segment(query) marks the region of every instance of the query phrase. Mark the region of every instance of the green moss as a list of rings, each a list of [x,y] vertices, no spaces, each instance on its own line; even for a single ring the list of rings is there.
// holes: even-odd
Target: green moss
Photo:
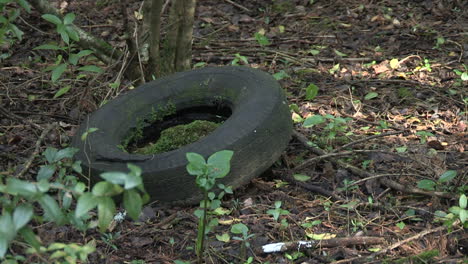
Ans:
[[[411,91],[404,87],[400,87],[398,90],[398,96],[401,98],[413,97],[413,95]]]
[[[129,132],[120,145],[116,146],[125,151],[126,151],[130,143],[136,143],[143,138],[143,129],[150,124],[158,121],[162,121],[165,117],[176,113],[176,107],[172,102],[168,102],[165,106],[160,106],[156,109],[152,106],[151,111],[146,118],[136,118],[136,127]]]
[[[136,150],[135,153],[140,154],[153,154],[167,152],[195,142],[199,140],[214,131],[221,124],[208,121],[201,120],[197,120],[185,125],[179,125],[172,127],[166,129],[162,131],[160,136],[157,142],[149,144],[143,147]]]

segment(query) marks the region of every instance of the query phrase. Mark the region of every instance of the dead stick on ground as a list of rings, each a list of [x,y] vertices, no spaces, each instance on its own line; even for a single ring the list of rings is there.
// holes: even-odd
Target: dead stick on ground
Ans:
[[[381,183],[390,188],[398,190],[404,192],[409,193],[426,195],[452,199],[456,199],[456,196],[450,193],[425,191],[421,189],[414,187],[407,187],[389,179],[380,179]],[[362,178],[367,178],[375,176],[375,175],[354,166],[345,162],[340,160],[330,159],[330,161],[340,167],[348,170]],[[319,148],[308,145],[309,140],[302,134],[296,131],[293,131],[293,135],[307,148],[316,155],[323,156],[328,153]]]
[[[354,141],[337,148],[332,151],[332,153],[335,153],[341,150],[355,145],[373,139],[377,138],[382,137],[399,134],[404,133],[404,131],[392,131],[388,132],[382,133],[378,135],[374,135],[364,138]]]
[[[415,235],[405,239],[397,242],[383,249],[368,256],[359,257],[350,259],[346,259],[335,262],[332,264],[350,263],[350,261],[359,261],[355,263],[366,263],[369,259],[373,259],[378,256],[381,255],[385,254],[389,251],[399,247],[410,242],[421,238],[429,234],[443,231],[447,229],[447,227],[445,226],[438,226],[440,227],[425,230]],[[456,220],[452,225],[453,226],[460,224],[460,220]]]
[[[38,154],[39,153],[41,144],[45,137],[52,129],[56,127],[56,123],[54,123],[49,125],[42,131],[42,132],[40,136],[36,142],[34,151],[33,152],[25,163],[23,169],[22,167],[21,171],[14,177],[20,179],[26,172],[30,167],[34,159]]]
[[[239,8],[245,11],[250,12],[251,12],[250,9],[247,8],[241,5],[230,0],[225,0],[225,2],[230,3],[230,4]]]
[[[269,244],[262,246],[262,250],[261,253],[273,253],[277,252],[298,251],[319,248],[328,247],[342,247],[356,245],[366,245],[381,244],[386,241],[381,237],[347,237],[345,238],[338,238],[319,240],[303,241],[285,242]]]

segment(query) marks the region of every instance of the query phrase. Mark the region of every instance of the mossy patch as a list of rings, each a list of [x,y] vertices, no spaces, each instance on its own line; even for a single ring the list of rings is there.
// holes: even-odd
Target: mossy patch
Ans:
[[[166,105],[157,107],[157,110],[152,106],[151,111],[146,118],[136,118],[136,127],[132,129],[128,134],[123,140],[121,144],[117,146],[117,147],[126,152],[130,143],[137,144],[139,140],[143,139],[143,129],[152,123],[159,121],[162,121],[165,117],[176,113],[176,107],[172,102],[168,102]]]
[[[135,150],[134,153],[141,154],[154,154],[166,152],[177,149],[181,147],[195,142],[199,140],[212,132],[222,124],[208,121],[201,120],[197,120],[187,124],[174,126],[161,131],[161,134],[159,138],[155,143],[151,143]]]

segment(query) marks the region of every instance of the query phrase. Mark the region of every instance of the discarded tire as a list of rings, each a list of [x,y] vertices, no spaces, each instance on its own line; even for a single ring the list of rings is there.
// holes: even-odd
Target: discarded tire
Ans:
[[[254,177],[259,175],[276,161],[289,142],[292,130],[292,123],[288,106],[282,88],[269,74],[256,69],[235,66],[237,67],[211,67],[179,73],[147,83],[109,102],[85,119],[73,139],[73,146],[79,148],[76,158],[82,161],[83,171],[90,172],[92,180],[101,180],[98,174],[108,171],[128,171],[127,162],[138,166],[142,169],[145,188],[153,200],[172,203],[197,203],[201,197],[200,192],[195,184],[195,176],[189,175],[186,171],[187,160],[185,154],[189,152],[195,152],[207,157],[213,153],[225,149],[234,151],[231,163],[231,172],[219,182],[236,188],[247,183]],[[159,122],[159,126],[169,126],[194,120],[224,117],[224,122],[215,131],[198,141],[175,150],[153,155],[130,154],[118,147],[129,137],[129,133],[141,126],[142,120],[148,120],[155,110],[166,107],[169,103],[175,107],[176,112],[166,116]],[[90,128],[99,128],[94,132],[88,134],[86,141],[79,139]],[[156,135],[162,128],[156,128]],[[145,129],[146,133],[151,130]]]

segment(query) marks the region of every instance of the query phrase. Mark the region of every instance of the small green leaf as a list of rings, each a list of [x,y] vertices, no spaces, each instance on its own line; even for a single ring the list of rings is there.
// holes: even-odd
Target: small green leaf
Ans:
[[[257,31],[254,35],[254,36],[257,41],[261,46],[265,46],[270,45],[270,41],[269,40],[266,36],[261,34],[258,32]]]
[[[468,72],[463,72],[461,75],[461,80],[464,81],[468,81]]]
[[[32,219],[33,213],[33,209],[31,205],[27,204],[21,204],[15,208],[13,215],[13,221],[15,225],[15,230],[17,231],[23,227]]]
[[[63,87],[56,92],[53,98],[54,98],[54,99],[59,97],[65,94],[70,90],[71,86],[70,85],[66,85],[68,86]]]
[[[467,207],[467,196],[464,194],[460,196],[459,201],[459,207],[463,209],[466,209]]]
[[[419,188],[431,191],[435,190],[435,188],[434,188],[436,184],[434,181],[425,179],[426,180],[422,180],[418,181],[417,186]]]
[[[31,11],[31,7],[27,1],[25,0],[17,0],[17,1],[21,7],[25,9],[27,13],[30,13]]]
[[[311,49],[310,48],[309,53],[314,56],[319,54],[320,52],[320,51],[315,49]]]
[[[69,13],[65,15],[64,18],[64,24],[72,24],[75,18],[75,14],[73,13]]]
[[[64,72],[66,70],[67,66],[67,65],[63,63],[58,65],[52,70],[52,74],[51,81],[55,83],[61,76]]]
[[[116,210],[114,201],[113,201],[111,197],[101,197],[98,202],[98,225],[101,232],[104,232],[109,226],[113,219]]]
[[[58,205],[57,201],[50,196],[48,195],[43,195],[38,199],[39,203],[44,211],[44,214],[45,218],[56,223],[58,225],[63,225],[65,222],[65,217],[63,213]]]
[[[338,63],[339,64],[335,64],[329,71],[330,74],[334,74],[336,72],[340,70],[340,64]]]
[[[40,167],[37,177],[38,182],[39,181],[44,179],[45,180],[49,180],[51,176],[55,173],[56,169],[56,166],[53,164],[48,164],[50,165],[45,165]]]
[[[348,55],[339,51],[335,49],[334,50],[335,54],[336,54],[341,57],[344,57],[348,56]]]
[[[141,212],[143,203],[141,197],[137,191],[133,189],[128,190],[124,191],[124,196],[123,201],[124,207],[127,211],[130,217],[134,220],[138,220],[138,218]]]
[[[459,217],[463,225],[465,222],[468,218],[468,210],[462,209],[461,211],[460,209]]]
[[[440,177],[438,181],[442,183],[446,182],[450,182],[452,180],[456,177],[457,173],[455,170],[449,170],[445,172],[440,176]]]
[[[407,151],[407,147],[405,146],[401,146],[403,147],[397,147],[395,148],[398,153],[405,153]]]
[[[7,181],[6,191],[10,194],[15,195],[19,195],[24,196],[28,198],[32,197],[37,194],[38,194],[38,190],[36,186],[32,183],[27,181],[23,181],[15,178],[8,178]]]
[[[52,23],[56,25],[58,25],[62,24],[62,22],[60,18],[54,15],[50,14],[45,14],[41,16],[41,17],[47,21]]]
[[[58,150],[52,147],[47,147],[47,149],[41,154],[46,158],[47,162],[51,163],[55,162],[55,157],[57,154]]]
[[[248,228],[247,226],[242,223],[238,223],[233,225],[232,224],[231,231],[233,234],[247,234],[249,229]]]
[[[230,161],[234,153],[233,151],[227,150],[223,150],[215,153],[210,156],[207,161],[207,164],[209,168],[208,175],[211,177],[218,178],[222,178],[226,176],[229,172],[230,170]]]
[[[57,152],[54,158],[55,163],[56,162],[61,160],[65,158],[73,158],[73,157],[79,150],[78,148],[68,147],[63,149],[62,149]]]
[[[221,235],[216,234],[216,237],[218,241],[224,242],[226,243],[230,241],[230,237],[229,234],[225,233],[224,233]]]
[[[309,128],[315,125],[320,124],[325,122],[325,120],[323,116],[319,115],[316,115],[309,117],[304,121],[303,126],[303,127],[308,128]]]
[[[94,128],[90,128],[85,132],[81,135],[81,140],[84,141],[85,141],[89,134],[90,134],[100,129],[96,128],[92,127]]]
[[[19,233],[23,238],[26,243],[31,246],[37,250],[40,248],[41,244],[37,237],[34,233],[32,229],[28,226],[25,227],[19,230]]]
[[[368,248],[367,250],[371,252],[377,252],[381,251],[381,248]]]
[[[111,182],[102,181],[95,184],[92,190],[93,195],[100,197],[110,197],[119,194],[123,192],[123,188],[116,184],[111,183]],[[125,176],[128,174],[124,174]],[[101,176],[102,178],[102,173]]]
[[[366,100],[370,100],[374,98],[378,97],[378,93],[374,92],[369,92],[371,93],[366,94],[364,98]]]
[[[7,251],[8,250],[9,242],[5,236],[0,236],[0,258],[4,258]]]
[[[273,73],[273,77],[277,80],[281,80],[290,76],[283,70],[282,70],[278,72],[274,74]]]
[[[10,213],[8,212],[3,212],[3,213],[0,217],[0,238],[4,237],[6,240],[8,242],[14,239],[16,235],[16,230],[14,221]]]
[[[308,181],[311,177],[303,174],[294,174],[293,176],[295,180],[302,182],[304,182]]]
[[[24,32],[19,29],[15,24],[8,24],[8,27],[20,41],[21,41],[24,34]]]
[[[399,66],[399,60],[395,58],[393,58],[390,62],[390,67],[393,69],[397,69]]]
[[[78,32],[71,26],[65,26],[65,30],[67,34],[71,39],[75,41],[79,41],[80,40]]]
[[[78,68],[78,70],[85,71],[93,72],[97,73],[101,73],[105,71],[101,68],[94,65],[88,65]]]
[[[319,89],[319,87],[314,84],[310,84],[306,89],[306,100],[312,100],[317,96]]]
[[[98,200],[92,193],[85,193],[79,197],[77,203],[77,205],[75,211],[75,216],[76,218],[80,218],[86,214],[91,210],[97,206]]]
[[[63,41],[68,45],[71,43],[69,43],[70,37],[66,29],[66,26],[64,24],[60,24],[58,25],[57,26],[57,31],[60,35]]]
[[[400,222],[395,225],[401,230],[405,228],[406,224],[404,222]]]
[[[106,172],[100,174],[100,177],[106,180],[111,183],[120,185],[124,185],[127,177],[128,177],[127,173],[119,172]]]

